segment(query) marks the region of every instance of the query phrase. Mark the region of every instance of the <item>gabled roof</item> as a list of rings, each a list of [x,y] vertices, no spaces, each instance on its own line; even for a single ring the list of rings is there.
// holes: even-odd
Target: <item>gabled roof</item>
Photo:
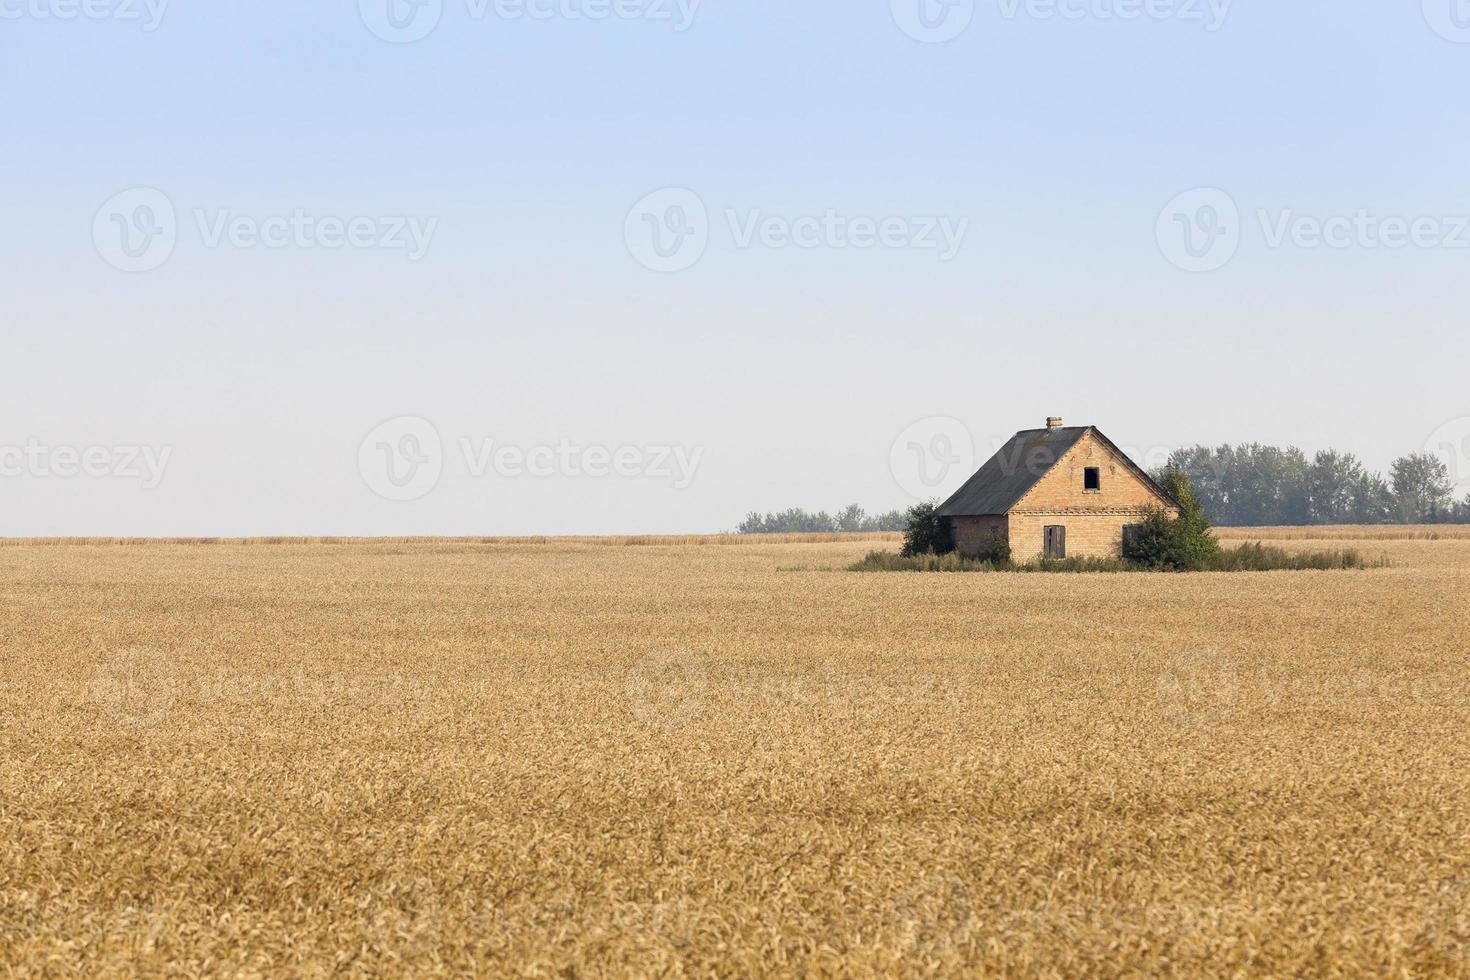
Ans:
[[[998,451],[954,494],[938,508],[937,515],[943,517],[1002,515],[1007,513],[1090,432],[1163,500],[1170,501],[1168,494],[1143,470],[1135,464],[1103,434],[1091,426],[1023,430],[1017,433]]]
[[[1025,430],[1017,433],[978,470],[968,481],[939,508],[937,516],[948,517],[1005,514],[1069,451],[1084,437],[1090,427],[1063,427],[1054,429]]]

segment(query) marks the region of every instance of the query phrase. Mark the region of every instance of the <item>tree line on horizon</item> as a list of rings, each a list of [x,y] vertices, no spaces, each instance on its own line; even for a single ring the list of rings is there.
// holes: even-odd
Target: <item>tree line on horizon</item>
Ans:
[[[751,511],[737,529],[739,534],[816,533],[864,533],[904,531],[907,519],[905,511],[895,510],[870,516],[858,504],[851,504],[834,514],[825,511],[809,512],[799,508],[765,514]]]
[[[1189,476],[1196,497],[1209,521],[1218,526],[1266,526],[1342,524],[1402,524],[1470,523],[1470,494],[1458,501],[1446,462],[1431,453],[1411,453],[1394,461],[1387,476],[1371,471],[1352,454],[1325,449],[1309,457],[1302,450],[1251,443],[1210,448],[1202,445],[1175,451],[1168,461]],[[740,534],[877,532],[906,530],[906,511],[896,510],[871,516],[854,503],[834,514],[793,509],[765,514],[752,511],[738,527]],[[1152,474],[1159,479],[1163,469]]]
[[[1411,453],[1394,461],[1387,477],[1367,469],[1352,453],[1322,450],[1309,457],[1301,449],[1252,443],[1211,448],[1202,445],[1175,451],[1168,462],[1188,475],[1195,494],[1210,522],[1220,526],[1274,526],[1281,525],[1470,523],[1470,495],[1457,501],[1448,465],[1431,453]]]

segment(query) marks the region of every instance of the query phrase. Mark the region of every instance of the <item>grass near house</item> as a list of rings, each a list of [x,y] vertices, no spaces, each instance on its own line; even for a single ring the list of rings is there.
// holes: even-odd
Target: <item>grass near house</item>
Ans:
[[[1031,562],[985,561],[967,558],[955,553],[939,556],[929,554],[906,557],[890,551],[871,551],[864,559],[849,566],[847,570],[858,572],[1004,572],[1101,573],[1156,572],[1160,570],[1118,558],[1077,557],[1064,559],[1037,559]],[[1356,550],[1324,551],[1299,553],[1260,543],[1247,543],[1234,548],[1224,548],[1201,572],[1348,570],[1387,567],[1387,559],[1369,559]]]

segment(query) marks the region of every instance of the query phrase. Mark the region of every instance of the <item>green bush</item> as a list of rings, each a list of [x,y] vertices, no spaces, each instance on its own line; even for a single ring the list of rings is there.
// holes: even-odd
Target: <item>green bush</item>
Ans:
[[[903,557],[913,557],[926,554],[947,555],[955,550],[950,526],[947,520],[938,516],[936,503],[931,501],[917,505],[909,510],[906,517],[905,540],[902,552]]]
[[[1162,509],[1155,509],[1149,513],[1142,524],[1137,527],[1131,535],[1125,533],[1123,553],[1125,559],[1142,567],[1155,568],[1165,568],[1174,567],[1174,560],[1177,554],[1175,521]]]
[[[1012,557],[1012,552],[1007,538],[1004,534],[997,533],[985,535],[979,547],[972,553],[967,554],[966,557],[979,562],[994,564],[1010,564]]]
[[[1173,518],[1160,508],[1151,512],[1137,531],[1125,541],[1124,557],[1129,561],[1149,569],[1160,570],[1195,571],[1208,569],[1220,560],[1221,547],[1211,532],[1211,524],[1204,514],[1193,492],[1189,478],[1179,466],[1169,465],[1162,476],[1162,487],[1176,503],[1180,512],[1178,518]]]

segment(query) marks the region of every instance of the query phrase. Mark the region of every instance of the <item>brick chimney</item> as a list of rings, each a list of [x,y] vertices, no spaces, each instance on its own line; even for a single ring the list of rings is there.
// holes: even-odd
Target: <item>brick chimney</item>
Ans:
[[[1055,430],[1061,428],[1063,425],[1063,417],[1049,417],[1047,420],[1047,430]]]

